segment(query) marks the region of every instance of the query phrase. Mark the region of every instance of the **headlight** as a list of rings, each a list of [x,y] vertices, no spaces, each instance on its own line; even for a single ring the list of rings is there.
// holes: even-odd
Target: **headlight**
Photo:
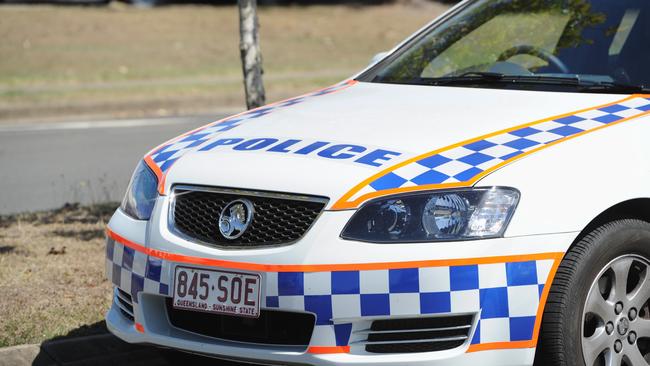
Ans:
[[[158,181],[156,176],[142,160],[138,165],[132,177],[125,196],[121,205],[121,209],[127,214],[135,219],[144,220],[148,220],[151,216],[157,196]]]
[[[382,243],[427,242],[465,240],[500,237],[504,232],[519,200],[519,192],[512,188],[493,187],[489,188],[463,189],[408,194],[379,199],[369,202],[357,211],[345,227],[340,237],[346,239]]]

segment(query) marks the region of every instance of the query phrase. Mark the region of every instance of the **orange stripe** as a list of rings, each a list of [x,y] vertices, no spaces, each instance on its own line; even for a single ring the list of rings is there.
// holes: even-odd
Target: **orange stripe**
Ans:
[[[503,342],[499,342],[476,344],[472,345],[468,348],[467,352],[475,352],[491,350],[505,349],[526,348],[530,348],[535,347],[534,341],[521,341]]]
[[[135,329],[139,332],[144,334],[145,332],[143,325],[140,323],[135,323]]]
[[[153,160],[150,156],[146,156],[144,159],[145,162],[154,173],[160,182],[160,180],[163,174],[160,168],[159,167]]]
[[[164,186],[165,176],[159,167],[153,160],[150,155],[146,155],[148,156],[145,156],[144,161],[154,173],[156,176],[158,180],[158,190],[161,195],[165,194],[164,193]]]
[[[560,252],[539,253],[526,255],[500,256],[461,259],[412,261],[406,262],[395,262],[344,264],[290,265],[273,265],[242,262],[236,262],[181,255],[144,247],[121,236],[107,227],[106,232],[107,236],[128,247],[154,257],[175,262],[224,268],[269,272],[318,272],[392,269],[469,265],[519,262],[537,260],[553,260],[554,262],[544,286],[538,307],[533,333],[533,339],[524,341],[486,343],[471,345],[467,352],[473,352],[500,349],[523,348],[532,348],[536,346],[545,305],[554,278],[564,254]],[[312,347],[308,348],[308,353],[349,353],[349,346],[339,346],[335,347]]]
[[[334,354],[349,353],[350,351],[350,346],[313,346],[308,348],[307,352],[309,353],[316,354]]]
[[[466,182],[435,184],[400,188],[379,191],[366,194],[352,201],[347,201],[356,193],[377,179],[389,173],[407,165],[458,147],[523,128],[593,110],[603,108],[630,100],[639,97],[645,98],[650,97],[650,95],[632,95],[621,100],[560,115],[516,126],[464,141],[411,158],[388,168],[366,179],[354,187],[344,195],[332,206],[332,210],[338,210],[351,209],[355,208],[368,199],[405,192],[471,186],[483,177],[508,164],[540,150],[591,132],[650,114],[650,110],[612,123],[588,130],[563,138],[516,156],[484,171],[470,180]]]
[[[128,247],[154,257],[175,262],[182,263],[226,268],[268,272],[316,272],[339,271],[395,269],[428,267],[451,266],[513,262],[519,262],[550,259],[557,260],[562,257],[563,253],[556,252],[506,256],[436,260],[429,260],[398,262],[363,263],[345,264],[324,264],[302,265],[278,265],[243,262],[237,262],[176,254],[154,249],[148,248],[127,239],[107,228],[106,232],[107,236]]]
[[[490,350],[524,348],[532,348],[536,347],[538,339],[545,306],[551,286],[558,268],[564,255],[562,255],[555,258],[553,266],[550,271],[540,298],[536,319],[531,340],[506,342],[499,342],[475,344],[470,346],[467,352],[474,352]]]
[[[538,311],[536,315],[536,319],[535,326],[533,332],[533,338],[531,342],[532,343],[531,347],[536,347],[544,311],[547,299],[553,282],[557,271],[562,260],[565,255],[561,255],[555,260],[547,279],[539,302]]]

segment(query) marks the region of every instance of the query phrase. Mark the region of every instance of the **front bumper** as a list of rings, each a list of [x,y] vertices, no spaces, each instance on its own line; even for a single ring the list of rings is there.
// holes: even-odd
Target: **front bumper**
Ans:
[[[483,365],[531,365],[544,303],[555,270],[564,252],[575,237],[575,233],[438,244],[377,245],[334,240],[328,246],[323,243],[324,235],[350,218],[347,212],[326,212],[300,242],[288,247],[256,250],[227,251],[204,247],[175,237],[167,229],[165,219],[154,216],[149,224],[133,221],[118,211],[109,224],[107,247],[107,274],[115,286],[132,295],[134,322],[123,316],[116,301],[107,315],[108,328],[120,338],[132,343],[147,343],[225,358],[266,361],[271,363],[376,365],[385,364],[467,365],[478,362]],[[316,323],[309,345],[305,347],[286,347],[236,342],[213,338],[176,328],[169,322],[164,299],[172,295],[174,267],[180,264],[206,268],[229,269],[258,273],[262,276],[262,308],[316,314]],[[468,314],[473,316],[467,339],[459,346],[434,352],[377,354],[366,351],[367,331],[375,319],[434,317]]]

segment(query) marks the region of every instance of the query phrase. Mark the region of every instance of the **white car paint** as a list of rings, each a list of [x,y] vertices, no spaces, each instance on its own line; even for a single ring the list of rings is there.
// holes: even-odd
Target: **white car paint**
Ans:
[[[371,244],[341,239],[340,232],[366,198],[343,207],[345,197],[373,176],[423,154],[525,124],[613,104],[626,98],[621,95],[514,91],[466,88],[413,86],[350,82],[345,88],[323,95],[313,95],[292,106],[275,107],[269,114],[249,119],[232,129],[215,133],[200,148],[221,141],[207,151],[188,149],[159,177],[164,177],[151,219],[147,222],[134,220],[118,209],[109,224],[109,247],[135,250],[145,262],[149,257],[164,262],[160,283],[173,286],[172,269],[180,263],[219,269],[235,268],[260,274],[264,278],[263,297],[274,296],[272,287],[279,273],[298,271],[306,276],[328,276],[349,266],[362,277],[401,268],[450,271],[456,267],[476,264],[480,271],[502,271],[508,264],[532,261],[536,264],[540,299],[510,296],[511,319],[526,317],[540,321],[545,297],[560,259],[586,225],[609,207],[633,199],[650,197],[650,147],[643,137],[650,136],[650,116],[639,112],[634,118],[581,134],[510,161],[469,185],[477,187],[514,187],[521,192],[521,200],[503,237],[485,240],[389,245]],[[509,317],[493,319],[485,317],[476,293],[505,278],[482,276],[476,289],[454,291],[453,279],[436,277],[421,282],[419,294],[427,287],[451,294],[452,314],[471,312],[481,321],[481,342],[466,341],[461,347],[435,352],[379,355],[366,352],[355,331],[368,327],[377,316],[347,315],[347,308],[332,306],[332,324],[315,329],[309,348],[299,351],[220,340],[178,330],[170,325],[164,311],[164,294],[147,289],[133,292],[140,302],[134,306],[134,323],[123,317],[116,302],[107,315],[107,324],[112,333],[129,342],[155,344],[219,357],[308,364],[399,365],[532,365],[539,326],[535,326],[532,336],[521,341],[503,339]],[[329,197],[328,205],[310,230],[294,245],[248,249],[225,249],[208,246],[179,236],[170,229],[169,214],[176,183]],[[392,312],[381,319],[423,315],[416,311],[402,310],[412,305],[395,293],[388,294],[401,313]],[[334,344],[335,324],[351,324],[351,333],[347,345]],[[275,139],[263,148],[245,150],[234,148],[251,139]],[[106,267],[110,277],[115,278],[117,256],[110,254]],[[359,151],[347,146],[331,154],[320,154],[329,147],[344,144],[360,146]],[[302,303],[278,307],[289,311],[307,311]],[[321,141],[323,145],[305,154],[298,152]],[[512,314],[516,311],[523,312],[531,303],[534,308],[521,317]],[[479,332],[477,322],[473,323],[470,336]],[[370,159],[358,160],[380,150]],[[511,285],[502,285],[517,294]]]

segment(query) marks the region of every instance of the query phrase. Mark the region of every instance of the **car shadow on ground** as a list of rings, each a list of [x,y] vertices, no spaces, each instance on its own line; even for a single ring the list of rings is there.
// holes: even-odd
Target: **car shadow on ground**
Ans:
[[[103,321],[81,327],[71,331],[66,335],[53,338],[42,343],[39,351],[31,365],[36,366],[67,365],[82,365],[103,366],[113,365],[136,366],[169,366],[181,364],[186,365],[236,366],[244,364],[226,361],[145,345],[133,345],[122,341],[108,332]]]

